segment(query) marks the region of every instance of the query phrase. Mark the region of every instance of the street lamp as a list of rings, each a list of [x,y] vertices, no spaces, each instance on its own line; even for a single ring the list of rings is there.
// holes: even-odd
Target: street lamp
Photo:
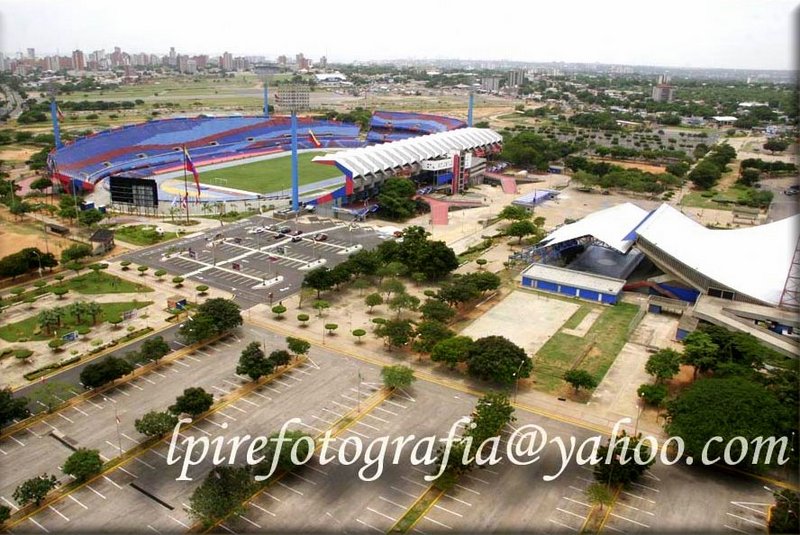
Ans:
[[[637,408],[638,410],[637,415],[634,432],[634,436],[638,436],[638,429],[639,419],[643,409],[644,401],[642,395],[640,394],[637,399]]]
[[[525,362],[525,360],[522,360],[517,370],[513,375],[515,379],[515,384],[514,403],[518,402],[517,401],[517,397],[519,384],[519,375],[521,371],[521,369]]]
[[[38,262],[39,266],[38,271],[40,279],[41,278],[43,274],[43,270],[41,262],[41,257],[38,251],[34,250],[31,250],[32,253],[36,255]]]

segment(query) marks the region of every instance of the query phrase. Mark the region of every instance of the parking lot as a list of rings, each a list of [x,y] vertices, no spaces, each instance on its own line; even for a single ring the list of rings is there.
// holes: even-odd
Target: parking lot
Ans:
[[[170,466],[166,462],[169,443],[162,443],[138,455],[104,476],[78,489],[35,514],[14,529],[21,531],[94,531],[125,530],[135,525],[152,532],[167,532],[182,531],[193,523],[186,510],[190,495],[212,466],[210,456],[202,463],[189,471],[192,482],[176,481],[181,469],[180,463]],[[358,391],[366,399],[370,389],[377,389],[378,369],[355,361],[312,349],[309,361],[290,370],[277,379],[233,400],[207,417],[197,421],[182,433],[182,437],[268,435],[277,430],[288,418],[299,417],[314,427],[327,428],[331,413],[343,410],[333,402],[347,399],[336,394],[346,394],[358,404]],[[233,369],[228,368],[229,377],[216,382],[208,389],[220,397],[235,391],[249,382],[232,373]],[[247,327],[244,334],[254,337],[264,334]],[[359,389],[359,376],[363,380]]]
[[[228,520],[216,530],[221,533],[251,532],[265,529],[281,531],[350,531],[386,533],[431,484],[422,478],[431,473],[434,467],[414,466],[409,462],[409,446],[398,465],[385,465],[382,476],[374,482],[360,481],[357,473],[362,463],[346,466],[337,461],[321,466],[316,462],[281,480],[255,497],[239,517]],[[394,438],[414,435],[418,439],[432,434],[442,438],[459,418],[470,413],[477,399],[465,394],[457,394],[437,385],[417,382],[407,392],[399,391],[383,401],[338,437],[340,443],[350,437],[361,440],[367,446],[371,440],[383,436]],[[311,414],[322,425],[308,430],[315,434],[356,404],[352,389],[331,400],[332,407]],[[389,461],[394,454],[390,447],[386,457]],[[334,444],[330,451],[338,452],[339,445]]]
[[[320,220],[303,223],[281,221],[261,216],[255,217],[157,246],[130,253],[119,258],[156,269],[162,268],[171,273],[230,292],[243,307],[270,301],[275,303],[298,291],[306,271],[322,265],[331,267],[347,259],[348,254],[363,248],[372,248],[383,240],[369,225],[346,223],[334,220]],[[324,241],[313,238],[321,233],[326,236]],[[263,228],[261,232],[253,233],[255,227]]]

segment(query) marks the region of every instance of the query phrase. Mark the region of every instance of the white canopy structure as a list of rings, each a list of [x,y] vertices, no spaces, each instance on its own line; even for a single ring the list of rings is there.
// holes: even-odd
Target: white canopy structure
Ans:
[[[631,203],[624,203],[588,215],[574,223],[562,226],[554,231],[541,241],[539,245],[552,245],[584,237],[591,236],[623,254],[628,252],[636,239],[632,232],[648,214],[647,211]]]
[[[718,284],[763,303],[778,306],[800,235],[800,214],[773,223],[747,228],[724,230],[709,229],[681,213],[671,206],[664,204],[649,216],[636,230],[641,248],[643,241],[672,258],[670,264],[677,262],[708,279],[710,284]]]
[[[503,142],[502,137],[492,130],[477,128],[462,128],[453,130],[406,139],[385,144],[347,150],[315,157],[313,161],[321,163],[333,163],[351,173],[353,178],[364,176],[420,163],[425,160],[446,156],[452,151],[470,150]]]

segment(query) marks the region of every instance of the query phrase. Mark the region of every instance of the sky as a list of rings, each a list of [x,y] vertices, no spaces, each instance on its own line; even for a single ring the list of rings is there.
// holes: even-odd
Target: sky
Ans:
[[[792,37],[798,0],[557,0],[553,1],[465,0],[302,0],[298,1],[190,0],[0,0],[0,52],[13,53],[34,47],[39,55],[57,53],[67,55],[76,48],[87,52],[119,46],[128,52],[167,53],[171,45],[180,53],[217,55],[227,50],[236,55],[293,56],[300,51],[314,60],[324,54],[332,61],[403,59],[446,59],[552,61],[684,67],[767,69],[793,69],[797,60],[791,51],[799,47]]]

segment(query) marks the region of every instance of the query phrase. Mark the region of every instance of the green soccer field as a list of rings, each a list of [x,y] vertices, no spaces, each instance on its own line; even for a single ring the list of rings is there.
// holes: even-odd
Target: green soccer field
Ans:
[[[259,193],[270,193],[289,189],[291,185],[291,155],[213,170],[205,171],[199,169],[201,183],[232,188]],[[312,159],[321,153],[302,153],[298,155],[299,169],[299,180],[302,185],[337,177],[342,175],[341,171],[334,166],[312,163]]]

